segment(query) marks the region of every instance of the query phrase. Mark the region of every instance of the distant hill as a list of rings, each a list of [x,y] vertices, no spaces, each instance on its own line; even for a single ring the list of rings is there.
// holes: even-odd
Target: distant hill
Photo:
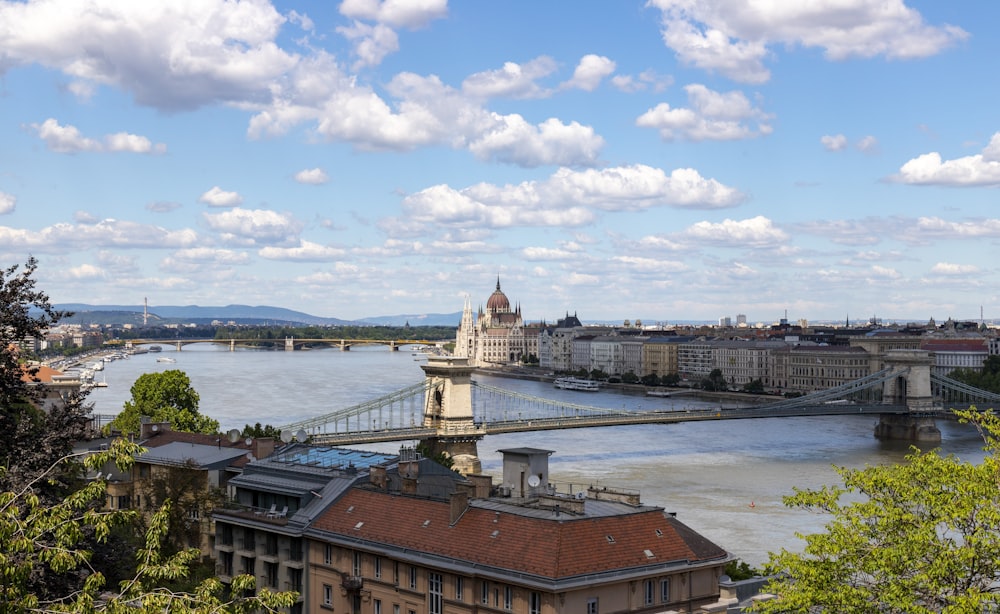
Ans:
[[[358,325],[366,322],[320,317],[279,307],[238,305],[216,306],[156,306],[147,308],[150,322],[169,323],[209,323],[215,319],[225,322],[232,321],[242,324],[299,324],[325,326]],[[126,323],[141,324],[143,319],[143,305],[93,305],[78,303],[54,304],[55,309],[74,312],[74,316],[64,319],[63,323],[74,323],[121,324]]]
[[[365,323],[386,326],[403,326],[408,323],[411,326],[444,326],[457,327],[461,320],[462,312],[456,312],[449,314],[414,314],[394,315],[371,317],[366,317],[361,321]]]

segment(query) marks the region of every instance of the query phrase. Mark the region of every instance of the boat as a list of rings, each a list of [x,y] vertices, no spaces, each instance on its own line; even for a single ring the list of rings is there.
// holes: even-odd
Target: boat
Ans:
[[[167,363],[177,363],[176,359],[169,357],[163,356],[158,358],[157,357],[156,362]]]
[[[152,345],[148,348],[149,352],[158,352],[162,351],[162,347],[158,345]]]
[[[588,391],[598,391],[600,388],[600,383],[596,381],[573,377],[561,377],[563,378],[558,378],[553,382],[556,388],[571,390]]]

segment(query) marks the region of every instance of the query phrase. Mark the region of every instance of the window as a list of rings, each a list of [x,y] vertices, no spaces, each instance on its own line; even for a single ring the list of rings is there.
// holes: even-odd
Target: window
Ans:
[[[323,605],[328,607],[332,607],[333,597],[333,589],[332,585],[328,584],[323,584]]]
[[[362,576],[362,552],[354,551],[353,556],[352,575],[356,577]]]
[[[653,580],[648,579],[643,582],[644,590],[644,605],[652,605],[654,602],[654,584]]]
[[[265,551],[266,555],[271,556],[277,556],[278,552],[278,538],[276,534],[272,533],[267,533],[265,540]]]
[[[377,599],[373,599],[373,614],[382,614],[381,600]]]
[[[455,599],[459,601],[463,601],[464,585],[464,578],[460,576],[455,578]]]
[[[529,614],[541,614],[541,596],[539,592],[531,592],[529,595]]]
[[[484,580],[485,581],[481,581],[481,603],[488,606],[489,600],[489,587],[488,582]]]
[[[382,566],[380,557],[376,557],[374,561],[374,572],[375,578],[380,579],[382,576]]]
[[[587,602],[586,610],[586,614],[598,614],[599,610],[598,609],[598,602],[597,598],[589,598]]]
[[[233,543],[233,529],[232,525],[224,524],[221,527],[221,541],[223,545],[231,546]]]
[[[324,564],[328,565],[332,565],[333,561],[333,546],[329,544],[324,544]]]
[[[504,586],[504,609],[508,611],[512,611],[513,599],[513,589],[509,586]]]
[[[409,588],[415,591],[417,584],[417,571],[416,567],[411,565],[409,568]]]
[[[233,576],[233,553],[224,551],[220,553],[220,557],[221,575],[229,576]]]
[[[265,562],[265,567],[266,585],[270,588],[277,588],[278,584],[278,570],[279,568],[278,563],[272,562]]]
[[[428,614],[442,614],[443,598],[443,580],[441,574],[430,572],[428,575]]]
[[[660,601],[663,603],[668,603],[670,600],[670,583],[669,579],[660,579]]]
[[[255,575],[255,559],[251,557],[242,557],[242,564],[241,573],[249,575]]]

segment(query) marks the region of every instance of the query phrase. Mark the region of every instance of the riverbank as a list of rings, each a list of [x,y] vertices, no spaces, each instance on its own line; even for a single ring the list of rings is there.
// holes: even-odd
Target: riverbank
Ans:
[[[663,391],[673,393],[668,395],[649,395],[653,396],[666,396],[681,395],[694,398],[700,401],[725,403],[729,404],[736,403],[757,405],[781,401],[781,397],[740,392],[710,392],[691,387],[682,386],[676,387],[651,387],[639,384],[618,383],[601,383],[602,389],[619,391],[624,394],[644,396],[649,391]],[[475,372],[494,377],[498,377],[552,383],[559,376],[542,368],[524,367],[490,367],[488,368],[476,368]]]

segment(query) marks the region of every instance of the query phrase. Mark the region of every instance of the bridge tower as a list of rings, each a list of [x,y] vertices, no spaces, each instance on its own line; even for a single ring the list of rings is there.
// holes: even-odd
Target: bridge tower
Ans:
[[[896,376],[883,383],[883,402],[907,406],[911,414],[905,415],[882,414],[875,430],[875,437],[882,439],[900,439],[925,442],[941,442],[941,434],[931,414],[939,409],[934,402],[930,381],[931,369],[934,361],[930,353],[924,350],[908,349],[887,350],[884,357],[885,365],[896,370]]]
[[[444,453],[453,459],[453,469],[465,475],[481,473],[481,463],[478,455],[477,442],[483,435],[474,423],[472,399],[472,368],[465,357],[442,356],[429,356],[426,364],[420,365],[430,383],[425,397],[424,426],[437,429],[438,435],[421,441],[433,455]]]
[[[295,347],[294,346],[294,337],[286,337],[284,340],[284,351],[294,351]]]

